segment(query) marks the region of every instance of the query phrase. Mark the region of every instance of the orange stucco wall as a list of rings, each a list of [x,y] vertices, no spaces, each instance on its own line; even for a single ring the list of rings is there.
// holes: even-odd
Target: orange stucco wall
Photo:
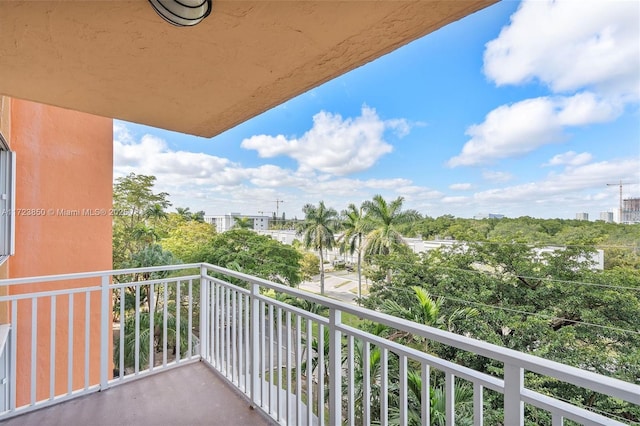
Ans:
[[[112,120],[50,106],[15,99],[11,101],[10,146],[16,153],[16,210],[21,213],[16,216],[15,255],[8,260],[10,278],[112,269],[112,220],[111,216],[67,215],[62,212],[103,209],[108,212],[112,205]],[[18,303],[18,347],[17,402],[19,406],[29,401],[28,387],[31,380],[31,301]],[[49,394],[50,365],[50,323],[52,302],[50,297],[38,299],[37,311],[38,323],[37,333],[38,339],[36,379],[37,383],[37,399],[47,398]],[[55,360],[56,393],[67,392],[68,322],[69,300],[67,296],[56,297]],[[73,384],[76,389],[84,385],[85,294],[76,294],[74,298],[74,324],[73,343],[74,351]],[[97,293],[90,296],[90,384],[96,384],[99,379],[100,305]],[[98,280],[79,282],[60,282],[31,286],[11,287],[11,293],[93,285],[99,285]]]

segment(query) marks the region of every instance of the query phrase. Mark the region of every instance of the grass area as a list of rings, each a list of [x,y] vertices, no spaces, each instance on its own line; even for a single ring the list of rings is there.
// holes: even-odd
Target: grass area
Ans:
[[[340,288],[351,283],[351,282],[352,281],[348,280],[344,282],[333,287],[336,288]]]
[[[369,290],[368,286],[364,285],[362,287],[362,296],[368,296],[369,294]],[[358,287],[349,290],[349,292],[350,292],[357,295],[358,293]]]

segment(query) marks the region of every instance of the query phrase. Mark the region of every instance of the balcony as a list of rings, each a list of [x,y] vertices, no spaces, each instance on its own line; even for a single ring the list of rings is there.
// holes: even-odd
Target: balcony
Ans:
[[[0,287],[12,286],[9,295],[0,296],[0,309],[4,309],[11,321],[0,330],[2,352],[0,359],[0,419],[10,424],[33,424],[49,418],[102,424],[121,423],[154,424],[161,422],[220,424],[236,423],[325,424],[460,424],[461,406],[456,390],[460,383],[473,390],[465,409],[476,426],[499,415],[502,425],[521,425],[532,422],[526,413],[543,411],[553,426],[566,424],[619,425],[623,419],[611,418],[528,388],[527,377],[533,374],[546,380],[555,380],[640,406],[640,386],[311,294],[206,263],[160,267],[1,280]],[[347,325],[342,318],[357,317],[500,363],[502,374],[488,375]],[[442,388],[443,408],[432,405],[435,383]],[[498,414],[485,403],[488,395],[503,400]]]

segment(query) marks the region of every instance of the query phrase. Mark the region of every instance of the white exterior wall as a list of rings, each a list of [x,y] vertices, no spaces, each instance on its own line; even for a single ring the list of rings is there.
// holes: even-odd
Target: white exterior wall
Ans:
[[[249,218],[253,220],[253,230],[268,230],[269,226],[270,217],[261,215],[243,215],[239,213],[229,213],[224,215],[206,215],[204,218],[205,222],[215,225],[217,232],[221,233],[231,229],[234,227],[236,218]]]

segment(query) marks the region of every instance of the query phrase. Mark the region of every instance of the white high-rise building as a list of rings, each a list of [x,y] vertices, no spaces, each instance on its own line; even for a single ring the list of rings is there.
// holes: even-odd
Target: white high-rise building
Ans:
[[[588,213],[580,212],[582,213],[576,213],[576,220],[582,220],[587,221],[589,220],[589,216]]]
[[[612,212],[600,212],[599,216],[600,220],[605,222],[606,223],[613,223],[614,221],[614,213]]]

